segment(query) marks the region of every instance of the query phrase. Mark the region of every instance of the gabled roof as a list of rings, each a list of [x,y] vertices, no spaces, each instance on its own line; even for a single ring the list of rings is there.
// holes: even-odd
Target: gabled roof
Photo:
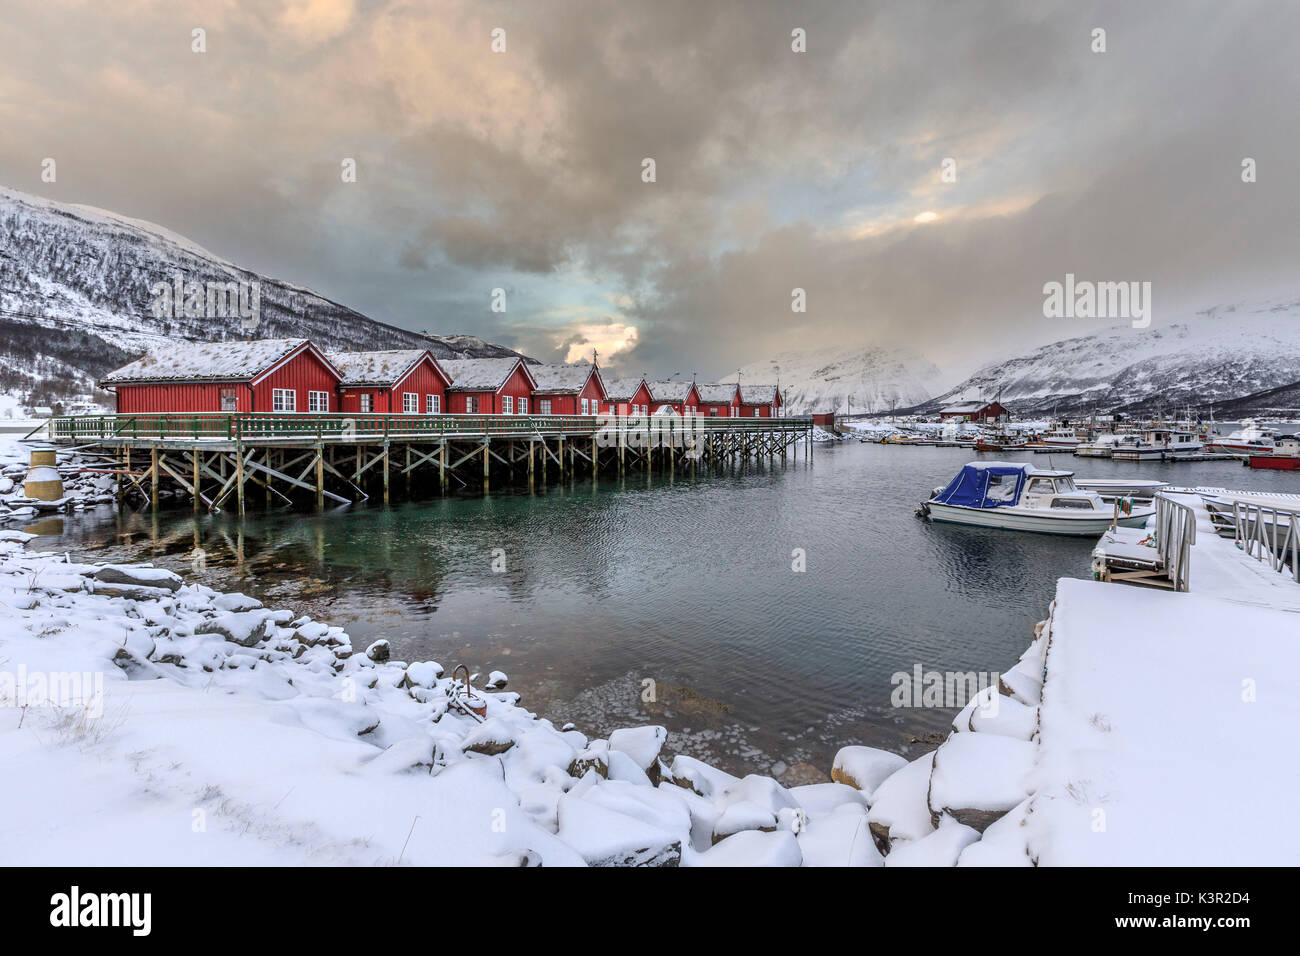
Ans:
[[[368,386],[392,387],[397,385],[427,357],[444,379],[449,379],[427,348],[377,351],[328,353],[328,358],[340,372],[342,385],[355,387]]]
[[[172,343],[104,376],[98,383],[102,386],[170,382],[246,382],[258,378],[300,350],[310,350],[332,371],[337,374],[337,368],[305,338],[241,340],[196,343],[186,342]]]
[[[498,391],[504,386],[518,366],[522,366],[531,385],[535,385],[536,381],[527,364],[520,358],[477,358],[475,359],[444,360],[441,365],[452,380],[451,388],[457,390]]]
[[[665,381],[647,382],[647,386],[651,394],[652,400],[660,402],[673,402],[678,403],[686,401],[694,384],[693,381],[672,380],[674,381]]]
[[[759,405],[770,405],[775,403],[778,389],[776,385],[746,385],[742,384],[740,388],[742,404]]]
[[[730,404],[736,396],[736,383],[706,384],[697,384],[697,391],[700,397],[701,404]]]
[[[579,394],[586,386],[591,376],[595,374],[600,381],[603,389],[604,385],[595,366],[588,364],[569,365],[565,364],[553,365],[530,365],[529,369],[536,382],[535,392],[541,394]]]
[[[630,401],[640,388],[644,380],[640,378],[623,378],[609,381],[606,385],[607,398],[612,401]]]

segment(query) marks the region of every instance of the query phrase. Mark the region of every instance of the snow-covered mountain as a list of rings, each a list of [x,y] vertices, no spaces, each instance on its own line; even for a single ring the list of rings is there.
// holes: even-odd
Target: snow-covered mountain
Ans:
[[[1178,320],[1141,329],[1125,325],[1049,344],[1019,357],[983,367],[966,380],[916,409],[928,413],[957,400],[997,397],[1015,413],[1132,410],[1175,410],[1189,405],[1198,408],[1300,381],[1300,298],[1216,306]]]
[[[754,384],[780,384],[791,414],[839,411],[848,411],[850,402],[854,411],[886,411],[923,402],[933,395],[940,383],[940,371],[914,351],[873,347],[835,347],[804,351],[789,351],[740,369],[741,381]]]
[[[223,259],[164,227],[86,206],[58,203],[0,187],[0,392],[34,393],[55,398],[89,392],[97,376],[171,340],[211,341],[242,336],[239,318],[185,317],[179,308],[175,318],[153,316],[153,285],[181,276],[189,283],[259,283],[260,323],[255,333],[258,338],[309,337],[327,350],[429,347],[439,358],[466,358],[516,355],[512,350],[466,335],[423,335],[381,323],[291,283],[262,276]]]

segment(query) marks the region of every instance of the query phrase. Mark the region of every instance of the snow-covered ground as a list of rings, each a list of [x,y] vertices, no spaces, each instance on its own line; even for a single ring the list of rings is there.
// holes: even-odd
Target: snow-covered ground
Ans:
[[[22,864],[429,864],[880,865],[866,825],[867,793],[839,782],[786,789],[767,776],[737,778],[685,756],[672,757],[663,727],[631,727],[597,741],[529,713],[494,672],[468,696],[439,663],[387,661],[385,641],[357,650],[342,630],[238,594],[222,594],[149,566],[91,566],[25,551],[26,534],[0,530],[0,759],[11,785],[0,790],[0,836],[8,862]],[[482,720],[459,708],[482,706]]]

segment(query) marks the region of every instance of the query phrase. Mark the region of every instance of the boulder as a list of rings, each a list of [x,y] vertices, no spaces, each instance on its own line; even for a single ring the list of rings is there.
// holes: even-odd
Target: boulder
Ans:
[[[853,787],[863,793],[869,803],[876,789],[891,775],[906,766],[908,761],[901,756],[887,751],[865,746],[846,746],[839,750],[834,759],[831,775],[833,781]]]

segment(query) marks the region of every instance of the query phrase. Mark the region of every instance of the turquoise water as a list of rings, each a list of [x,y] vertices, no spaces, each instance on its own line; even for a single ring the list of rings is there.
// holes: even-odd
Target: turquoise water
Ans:
[[[219,588],[242,591],[347,627],[358,650],[381,636],[392,641],[394,657],[506,671],[526,707],[595,736],[629,723],[662,722],[671,732],[670,747],[736,770],[779,771],[806,763],[826,773],[835,750],[845,743],[868,743],[902,752],[947,725],[953,710],[891,708],[891,674],[914,669],[985,672],[1006,670],[1026,647],[1060,576],[1088,577],[1092,541],[930,524],[914,518],[913,509],[972,457],[966,450],[851,444],[817,447],[812,461],[689,477],[586,481],[529,493],[509,492],[316,513],[278,512],[194,517],[188,506],[153,514],[104,508],[63,522],[62,532],[39,539],[33,546],[82,554],[89,560],[152,560]],[[1300,473],[1250,471],[1235,463],[1119,463],[1061,455],[1051,461],[1082,476],[1142,475],[1190,484],[1300,491]],[[206,553],[207,570],[193,575],[189,558],[197,545]],[[791,570],[796,548],[806,555],[806,572]]]

